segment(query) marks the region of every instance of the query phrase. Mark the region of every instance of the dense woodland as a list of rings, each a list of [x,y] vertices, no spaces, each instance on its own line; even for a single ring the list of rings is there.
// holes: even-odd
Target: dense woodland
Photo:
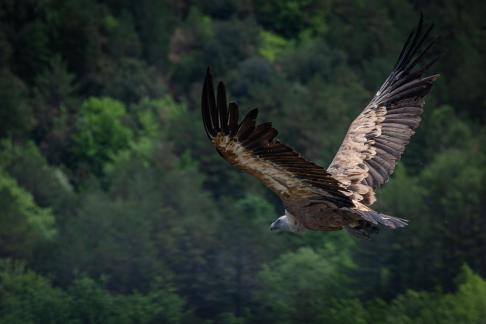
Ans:
[[[438,0],[422,1],[247,0],[169,1],[154,0],[0,0],[0,323],[481,323],[486,317],[486,93],[486,6],[483,1]],[[210,65],[217,80],[225,80],[231,98],[245,111],[259,106],[262,121],[271,121],[280,132],[279,138],[316,163],[327,165],[334,155],[348,127],[388,75],[410,30],[415,26],[422,11],[427,23],[435,23],[434,34],[441,37],[431,54],[443,53],[431,72],[442,74],[427,101],[422,123],[391,180],[379,193],[375,209],[410,220],[408,228],[383,232],[367,242],[344,233],[270,234],[269,224],[284,211],[278,199],[257,181],[226,164],[206,139],[201,120],[199,103],[205,68]]]

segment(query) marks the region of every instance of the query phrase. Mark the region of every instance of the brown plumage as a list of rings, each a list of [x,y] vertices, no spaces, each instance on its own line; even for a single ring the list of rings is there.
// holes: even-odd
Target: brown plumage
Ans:
[[[429,92],[438,75],[422,76],[434,61],[417,69],[417,65],[431,46],[432,42],[419,52],[430,32],[432,27],[423,32],[422,16],[418,26],[409,36],[390,75],[365,109],[352,123],[339,150],[327,170],[303,158],[291,148],[275,139],[278,133],[271,123],[256,124],[258,109],[253,109],[239,122],[239,109],[235,103],[227,104],[225,86],[220,81],[215,97],[212,76],[208,67],[202,94],[202,117],[206,133],[220,155],[231,164],[256,177],[280,197],[286,209],[284,229],[294,231],[306,229],[317,230],[337,230],[345,228],[361,236],[366,236],[375,231],[377,223],[392,228],[406,226],[405,220],[377,213],[368,207],[375,201],[375,190],[388,180],[415,130],[419,125],[425,97]]]

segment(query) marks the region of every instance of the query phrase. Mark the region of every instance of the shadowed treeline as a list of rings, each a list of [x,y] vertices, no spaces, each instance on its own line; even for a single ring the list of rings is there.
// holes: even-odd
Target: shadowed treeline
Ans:
[[[430,1],[426,6],[414,0],[380,1],[244,0],[183,1],[5,0],[0,2],[0,323],[354,323],[480,323],[486,315],[486,223],[485,126],[486,48],[484,19],[486,7],[481,1]],[[434,35],[441,36],[431,54],[443,53],[431,72],[442,74],[426,103],[422,123],[388,184],[377,193],[376,209],[411,221],[408,227],[395,231],[385,231],[371,241],[359,241],[345,233],[272,234],[268,225],[284,211],[275,196],[254,179],[230,167],[217,154],[204,133],[199,105],[205,68],[211,66],[216,77],[227,83],[230,100],[237,101],[243,114],[258,106],[262,121],[271,120],[280,133],[279,137],[314,162],[326,166],[332,159],[350,123],[366,105],[391,70],[410,29],[415,26],[421,11],[427,23],[435,23]]]

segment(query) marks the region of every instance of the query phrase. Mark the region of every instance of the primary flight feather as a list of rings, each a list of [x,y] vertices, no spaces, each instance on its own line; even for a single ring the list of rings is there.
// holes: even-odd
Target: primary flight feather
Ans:
[[[285,208],[285,214],[272,223],[271,229],[295,232],[310,230],[331,231],[345,229],[360,237],[366,237],[378,231],[378,224],[394,229],[407,225],[406,220],[382,214],[368,207],[375,202],[375,190],[387,181],[419,123],[425,99],[438,75],[424,76],[425,71],[435,62],[435,59],[418,68],[425,54],[431,48],[433,41],[424,46],[432,27],[424,31],[422,16],[417,27],[409,36],[390,75],[364,110],[352,123],[339,150],[329,167],[325,169],[305,159],[290,147],[275,139],[278,133],[271,123],[256,124],[258,109],[251,110],[240,122],[238,106],[234,103],[227,104],[225,85],[220,81],[215,95],[212,76],[209,67],[204,82],[201,104],[203,124],[207,135],[220,155],[232,165],[256,177],[280,197]]]

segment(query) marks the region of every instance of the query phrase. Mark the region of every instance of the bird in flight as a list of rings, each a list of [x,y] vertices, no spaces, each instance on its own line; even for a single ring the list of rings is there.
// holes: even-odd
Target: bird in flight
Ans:
[[[432,26],[424,30],[422,16],[417,26],[410,34],[391,73],[363,111],[352,123],[335,157],[327,169],[308,161],[294,150],[276,139],[278,131],[268,122],[256,125],[258,110],[254,108],[239,122],[239,109],[236,103],[227,103],[225,85],[220,81],[215,95],[212,75],[208,68],[202,91],[202,118],[206,134],[220,155],[232,165],[256,177],[282,200],[286,213],[272,223],[270,229],[278,231],[301,232],[306,230],[325,231],[347,230],[358,237],[367,238],[378,231],[380,226],[394,229],[406,226],[407,220],[383,214],[369,207],[376,201],[375,190],[387,182],[411,137],[420,123],[420,116],[423,111],[424,97],[430,92],[433,83],[440,75],[423,76],[436,59],[423,63],[424,56],[432,46],[435,40],[427,42]]]

